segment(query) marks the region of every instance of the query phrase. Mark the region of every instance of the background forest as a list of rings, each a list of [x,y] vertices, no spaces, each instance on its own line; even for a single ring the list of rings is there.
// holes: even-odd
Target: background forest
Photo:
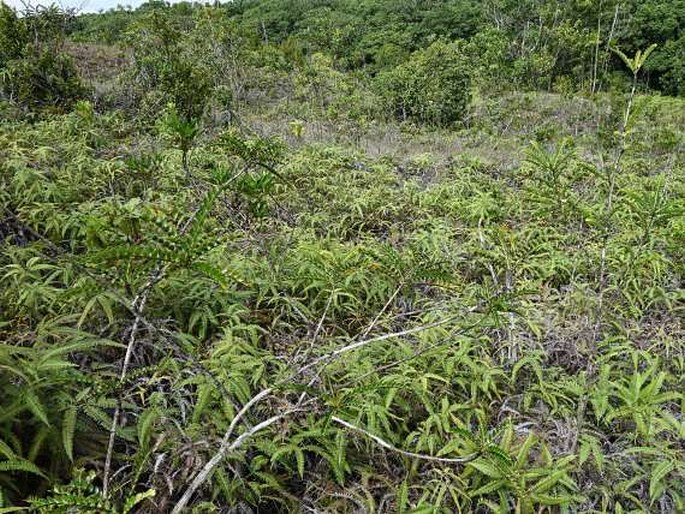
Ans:
[[[570,513],[685,512],[685,14],[685,0],[240,0],[220,5],[147,3],[138,8],[80,15],[54,7],[0,8],[0,512],[70,513]]]

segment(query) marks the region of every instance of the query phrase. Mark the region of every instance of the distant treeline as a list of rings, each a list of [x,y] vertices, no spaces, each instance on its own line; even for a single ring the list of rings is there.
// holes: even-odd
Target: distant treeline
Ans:
[[[653,44],[659,45],[646,66],[643,81],[652,90],[675,96],[685,95],[685,0],[483,0],[245,0],[214,6],[228,18],[245,45],[278,47],[293,64],[313,53],[328,54],[340,71],[362,70],[373,75],[405,62],[413,52],[427,47],[436,40],[465,41],[480,50],[476,65],[488,70],[493,79],[489,85],[505,89],[510,87],[561,91],[601,91],[622,89],[630,80],[622,63],[611,50],[616,47],[629,54]],[[184,3],[171,5],[153,0],[134,10],[122,7],[99,14],[84,14],[77,18],[72,37],[82,41],[120,43],[136,20],[153,10],[163,9],[176,18],[180,26],[192,27],[204,5]]]

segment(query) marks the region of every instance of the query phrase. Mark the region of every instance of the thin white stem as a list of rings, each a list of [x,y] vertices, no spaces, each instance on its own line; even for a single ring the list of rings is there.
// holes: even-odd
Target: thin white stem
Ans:
[[[462,457],[455,458],[439,457],[402,450],[385,441],[379,437],[371,433],[340,418],[334,416],[330,419],[347,428],[362,434],[371,439],[379,445],[384,448],[407,457],[419,459],[434,462],[438,462],[448,464],[462,464],[470,462],[476,459],[480,455],[478,452]]]
[[[400,291],[404,284],[402,282],[395,290],[383,307],[375,317],[371,324],[368,326],[362,334],[362,337],[366,337],[376,325],[381,317],[386,311],[394,300]]]
[[[154,287],[165,276],[166,268],[157,267],[153,272],[147,282],[134,299],[131,304],[131,310],[135,312],[135,319],[131,329],[121,370],[119,378],[120,385],[125,381],[128,370],[135,346],[138,329],[143,317],[143,313],[148,299],[149,294]],[[109,486],[112,460],[117,428],[121,411],[121,404],[118,402],[114,412],[110,429],[103,476],[103,496],[107,497],[109,490]]]
[[[233,419],[227,431],[222,440],[222,446],[227,443],[239,421],[249,410],[253,406],[268,396],[273,392],[273,388],[268,388],[263,390],[248,401],[243,407],[236,415]]]
[[[315,343],[319,335],[331,304],[334,296],[335,295],[331,294],[328,299],[323,313],[318,323],[314,333],[312,337],[312,345]]]
[[[421,332],[444,325],[459,318],[455,315],[442,320],[406,330],[383,335],[357,342],[351,344],[315,359],[310,363],[300,368],[296,374],[298,375],[325,361],[334,359],[341,355],[368,345],[373,343],[404,336],[410,335]],[[469,312],[473,311],[475,307],[469,310]]]
[[[227,454],[237,449],[247,440],[259,432],[292,413],[292,410],[285,413],[273,416],[263,421],[244,433],[236,439],[230,446],[226,437],[218,451],[205,465],[199,473],[195,477],[171,512],[171,514],[180,514],[186,507],[190,500],[197,490],[211,475],[216,467]]]

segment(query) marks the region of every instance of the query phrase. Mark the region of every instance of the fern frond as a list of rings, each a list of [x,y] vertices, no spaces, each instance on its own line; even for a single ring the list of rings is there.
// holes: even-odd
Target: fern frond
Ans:
[[[28,460],[20,459],[9,459],[11,460],[0,461],[0,471],[9,472],[25,472],[29,473],[45,478],[47,478],[45,474],[34,464]]]

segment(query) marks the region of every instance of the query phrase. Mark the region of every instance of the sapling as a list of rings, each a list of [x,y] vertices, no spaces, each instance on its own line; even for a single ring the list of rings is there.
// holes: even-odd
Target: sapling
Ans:
[[[200,131],[200,123],[198,119],[179,114],[178,110],[174,104],[169,104],[161,120],[161,128],[164,133],[172,138],[175,144],[182,154],[181,158],[183,171],[187,179],[190,174],[188,158],[196,138]]]

